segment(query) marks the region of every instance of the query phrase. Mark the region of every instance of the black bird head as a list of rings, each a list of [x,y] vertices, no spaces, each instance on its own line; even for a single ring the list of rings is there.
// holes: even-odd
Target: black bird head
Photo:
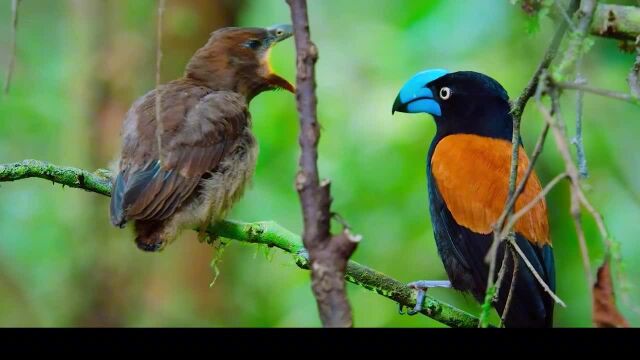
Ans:
[[[392,113],[398,112],[413,113],[429,113],[435,118],[439,137],[445,136],[449,134],[466,133],[510,140],[512,135],[512,119],[510,113],[510,104],[507,92],[497,81],[487,75],[470,71],[450,72],[440,69],[434,69],[421,72],[413,76],[401,89],[393,105]]]

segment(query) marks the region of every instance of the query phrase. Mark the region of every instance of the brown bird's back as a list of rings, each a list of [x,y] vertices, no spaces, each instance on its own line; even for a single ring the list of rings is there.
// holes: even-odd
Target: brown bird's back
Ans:
[[[126,116],[122,130],[123,146],[111,202],[111,222],[121,227],[131,220],[135,222],[136,242],[141,249],[148,251],[158,250],[175,238],[181,229],[197,227],[204,228],[210,223],[222,219],[242,194],[254,171],[258,151],[256,141],[251,131],[251,117],[248,111],[248,102],[260,92],[282,86],[283,79],[272,73],[268,67],[268,51],[274,43],[290,36],[290,26],[281,26],[268,29],[248,28],[223,29],[213,33],[208,43],[194,55],[188,66],[185,77],[171,82],[148,93],[134,103]],[[160,93],[158,118],[156,114],[156,98]]]

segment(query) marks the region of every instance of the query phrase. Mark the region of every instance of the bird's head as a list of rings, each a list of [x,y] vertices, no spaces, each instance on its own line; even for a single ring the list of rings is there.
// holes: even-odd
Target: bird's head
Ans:
[[[223,28],[213,32],[206,45],[199,49],[194,55],[187,66],[185,76],[203,82],[215,90],[231,90],[241,93],[250,99],[263,91],[278,89],[282,89],[295,92],[294,87],[288,81],[274,73],[269,62],[270,51],[275,44],[292,36],[292,25],[276,25],[268,28],[245,28],[235,27]]]
[[[438,131],[441,136],[457,133],[467,133],[498,138],[511,139],[512,125],[509,98],[505,89],[495,79],[483,74],[469,71],[451,72],[441,69],[432,69],[417,73],[402,87],[393,105],[392,112],[417,113],[424,113],[431,114],[435,118]]]

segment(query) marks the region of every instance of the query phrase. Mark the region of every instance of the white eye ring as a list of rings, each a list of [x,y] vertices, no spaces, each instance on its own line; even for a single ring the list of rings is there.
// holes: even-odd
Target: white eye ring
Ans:
[[[450,88],[446,87],[442,87],[439,92],[439,95],[441,99],[446,100],[450,98],[451,94],[452,93]]]

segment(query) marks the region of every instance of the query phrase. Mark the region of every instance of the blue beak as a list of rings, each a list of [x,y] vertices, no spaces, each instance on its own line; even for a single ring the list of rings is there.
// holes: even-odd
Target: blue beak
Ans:
[[[427,113],[436,116],[441,116],[442,114],[440,106],[435,99],[433,93],[427,86],[431,82],[449,73],[448,71],[441,69],[431,69],[425,71],[419,72],[410,79],[405,84],[401,89],[393,105],[392,114],[396,112],[413,113]]]

